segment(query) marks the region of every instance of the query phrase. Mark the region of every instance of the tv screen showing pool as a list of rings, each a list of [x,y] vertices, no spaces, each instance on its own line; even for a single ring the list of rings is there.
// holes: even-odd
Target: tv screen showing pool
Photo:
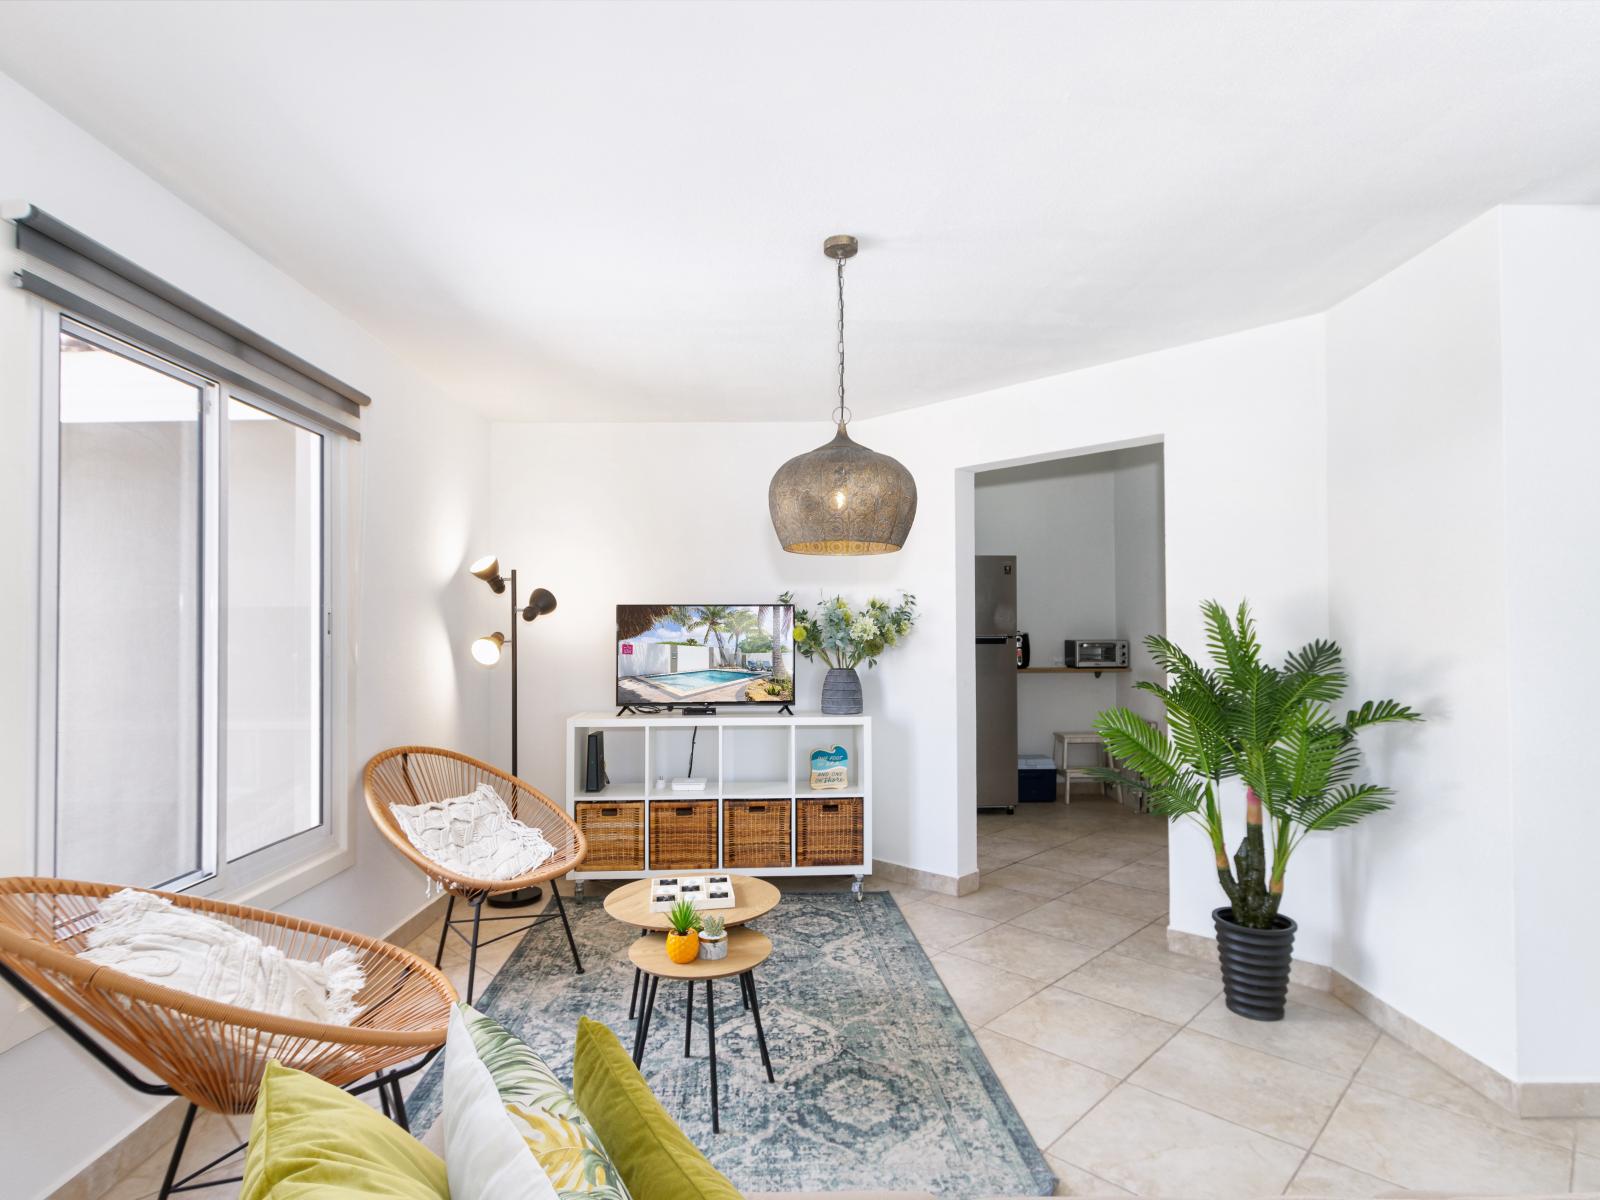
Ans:
[[[621,605],[617,606],[616,700],[619,705],[732,704],[792,704],[794,700],[794,608],[790,605],[704,605]]]

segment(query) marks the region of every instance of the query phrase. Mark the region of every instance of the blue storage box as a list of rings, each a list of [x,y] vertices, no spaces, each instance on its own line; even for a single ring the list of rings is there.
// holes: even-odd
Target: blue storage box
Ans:
[[[1023,803],[1053,803],[1056,798],[1057,770],[1053,759],[1049,756],[1025,755],[1018,758],[1018,800]]]

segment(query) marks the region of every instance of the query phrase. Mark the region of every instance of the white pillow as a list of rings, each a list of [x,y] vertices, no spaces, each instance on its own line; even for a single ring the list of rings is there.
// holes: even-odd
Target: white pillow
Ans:
[[[321,962],[293,959],[253,935],[205,913],[175,906],[165,897],[125,888],[100,903],[101,922],[87,935],[88,947],[79,957],[159,985],[255,1011],[323,1023],[348,1024],[359,1011],[353,999],[366,982],[359,955],[353,948],[340,949]]]
[[[409,841],[431,860],[454,873],[474,879],[496,881],[513,879],[533,871],[554,855],[554,849],[540,830],[517,821],[507,804],[488,783],[481,783],[472,794],[415,805],[391,805],[392,811]]]
[[[444,1156],[452,1200],[558,1200],[553,1184],[516,1129],[499,1096],[489,1070],[481,1060],[458,1005],[450,1014],[443,1077]]]

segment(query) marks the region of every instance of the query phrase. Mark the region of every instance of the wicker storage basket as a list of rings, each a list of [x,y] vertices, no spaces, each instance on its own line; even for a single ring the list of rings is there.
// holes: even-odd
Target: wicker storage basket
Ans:
[[[630,802],[579,801],[574,806],[576,823],[587,839],[587,855],[579,869],[596,871],[619,870],[637,871],[645,869],[644,846],[644,805],[642,801]]]
[[[799,799],[796,819],[796,866],[861,866],[864,846],[863,821],[863,802],[861,798],[840,797],[824,799]]]
[[[652,800],[650,804],[649,839],[650,870],[716,869],[718,865],[718,802],[714,800],[687,801],[671,800]]]
[[[790,865],[791,838],[790,833],[790,799],[775,800],[728,800],[724,802],[723,868],[786,867]]]

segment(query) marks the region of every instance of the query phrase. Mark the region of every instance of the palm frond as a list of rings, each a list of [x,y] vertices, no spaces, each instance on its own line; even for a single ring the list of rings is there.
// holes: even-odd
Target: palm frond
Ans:
[[[1156,785],[1168,782],[1181,772],[1183,764],[1167,735],[1157,727],[1126,708],[1117,708],[1100,712],[1093,725],[1110,753]]]
[[[1343,786],[1305,803],[1301,808],[1297,818],[1308,832],[1322,831],[1347,827],[1366,817],[1390,808],[1393,803],[1393,793],[1391,789],[1374,784],[1352,784]]]
[[[1342,652],[1337,644],[1329,640],[1319,639],[1289,654],[1285,661],[1285,673],[1324,675],[1342,672]]]
[[[1359,709],[1352,710],[1346,715],[1345,724],[1346,728],[1352,731],[1378,724],[1402,721],[1420,721],[1424,719],[1421,714],[1395,701],[1386,699],[1364,702]]]

